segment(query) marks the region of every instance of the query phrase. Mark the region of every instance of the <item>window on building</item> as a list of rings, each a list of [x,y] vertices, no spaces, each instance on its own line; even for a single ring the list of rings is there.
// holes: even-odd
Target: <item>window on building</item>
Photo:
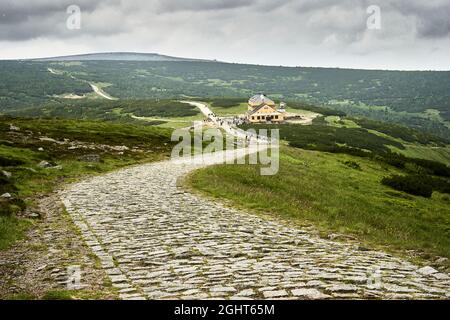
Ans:
[[[257,120],[260,120],[262,118],[259,116],[257,116]]]

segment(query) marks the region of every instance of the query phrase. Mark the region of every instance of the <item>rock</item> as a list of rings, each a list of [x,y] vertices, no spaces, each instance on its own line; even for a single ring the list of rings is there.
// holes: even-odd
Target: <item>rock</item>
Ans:
[[[12,175],[10,172],[2,170],[1,173],[5,178],[9,179],[13,176]]]
[[[215,287],[210,289],[211,292],[236,292],[237,290],[235,288],[231,287]]]
[[[54,139],[46,137],[40,137],[39,139],[40,141],[49,142],[57,143],[59,142]]]
[[[354,292],[358,290],[358,287],[354,285],[348,284],[337,284],[327,288],[330,292]]]
[[[448,263],[448,258],[443,257],[439,257],[439,258],[435,260],[435,263],[438,265],[444,265]]]
[[[64,168],[60,165],[53,165],[50,163],[46,161],[41,161],[38,165],[38,167],[48,169],[61,170]]]
[[[275,291],[267,291],[263,292],[264,297],[268,299],[284,297],[288,296],[288,293],[284,290],[277,290]]]
[[[115,151],[127,151],[130,149],[126,146],[113,146],[109,148],[112,150]]]
[[[49,168],[53,166],[49,163],[50,162],[45,161],[41,161],[38,165],[38,167],[43,168]]]
[[[255,293],[253,289],[247,289],[240,291],[237,295],[237,296],[244,297],[253,296]]]
[[[435,273],[431,275],[433,276],[431,277],[433,277],[439,280],[448,280],[450,278],[447,274],[443,273]]]
[[[28,217],[33,218],[35,219],[40,218],[40,214],[38,213],[32,212],[34,213],[29,214]]]
[[[110,276],[111,282],[114,284],[127,282],[127,280],[125,276],[121,275],[112,275],[114,276]]]
[[[100,155],[96,154],[88,154],[86,155],[81,156],[77,159],[80,161],[87,162],[93,162],[97,163],[101,161],[101,159]]]
[[[41,266],[36,269],[36,271],[41,271],[45,269],[46,267],[47,269],[47,265],[45,264]]]
[[[439,272],[433,268],[429,266],[427,266],[422,268],[418,270],[417,271],[417,272],[423,275],[429,275]]]
[[[62,170],[63,168],[63,166],[59,165],[55,166],[53,166],[48,168],[48,169],[55,170]]]
[[[356,238],[349,235],[336,233],[332,233],[328,235],[328,239],[333,240],[356,240]]]
[[[8,199],[12,198],[12,195],[9,193],[5,193],[1,195],[1,198],[5,198]]]
[[[42,152],[43,150],[44,152],[44,148],[40,147],[39,149],[38,147],[38,151]]]
[[[16,126],[15,126],[12,124],[10,124],[10,126],[9,130],[12,131],[20,131],[20,128]]]
[[[291,291],[292,294],[297,297],[303,297],[309,299],[322,299],[329,298],[330,296],[323,293],[316,289],[296,289]]]

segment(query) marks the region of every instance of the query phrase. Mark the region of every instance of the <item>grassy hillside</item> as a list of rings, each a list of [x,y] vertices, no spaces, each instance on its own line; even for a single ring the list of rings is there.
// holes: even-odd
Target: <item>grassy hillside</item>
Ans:
[[[201,121],[203,117],[198,109],[190,105],[171,100],[147,99],[149,100],[120,100],[112,101],[100,99],[91,100],[85,99],[68,101],[63,99],[56,99],[52,101],[37,107],[24,108],[8,112],[10,115],[22,117],[36,117],[59,118],[77,119],[106,120],[125,123],[134,123],[144,125],[152,125],[172,127],[187,127],[191,125],[192,121],[197,120]]]
[[[211,196],[221,199],[229,199],[233,204],[302,225],[312,224],[325,234],[340,233],[353,236],[371,245],[385,246],[399,251],[415,250],[425,257],[436,256],[450,257],[450,155],[448,141],[411,129],[363,119],[334,116],[317,118],[311,126],[289,125],[243,125],[242,129],[279,129],[281,138],[290,146],[281,148],[280,171],[276,176],[260,176],[259,166],[241,165],[222,165],[200,170],[187,179],[189,185]]]
[[[430,199],[411,195],[394,190],[380,183],[383,178],[394,174],[404,174],[403,171],[380,161],[343,154],[334,154],[283,147],[280,162],[280,172],[274,176],[261,176],[258,166],[242,165],[221,165],[204,169],[196,172],[188,179],[188,184],[194,188],[219,199],[229,199],[234,205],[285,220],[290,224],[305,225],[314,224],[325,236],[336,233],[353,236],[368,244],[401,251],[414,250],[420,253],[423,257],[438,256],[450,257],[450,196],[436,191]]]
[[[169,130],[147,126],[142,126],[95,121],[61,120],[53,119],[45,120],[0,117],[0,195],[5,195],[0,198],[0,249],[4,249],[23,235],[24,230],[32,223],[33,214],[33,198],[51,191],[62,184],[90,175],[99,174],[128,165],[144,162],[157,160],[169,155],[172,147]]]
[[[103,84],[106,92],[112,96],[124,99],[169,99],[190,97],[225,97],[246,98],[258,92],[265,92],[275,99],[282,98],[291,101],[301,101],[326,106],[343,111],[351,115],[364,116],[379,120],[406,124],[417,128],[421,128],[440,135],[449,137],[450,103],[448,88],[450,87],[450,72],[418,72],[378,71],[312,68],[294,68],[231,64],[210,62],[163,62],[110,61],[55,62],[0,62],[0,70],[7,75],[0,83],[0,98],[2,102],[0,111],[7,112],[11,110],[41,104],[43,99],[53,100],[55,95],[76,93],[83,94],[89,91],[87,82]],[[48,73],[48,68],[57,74]]]

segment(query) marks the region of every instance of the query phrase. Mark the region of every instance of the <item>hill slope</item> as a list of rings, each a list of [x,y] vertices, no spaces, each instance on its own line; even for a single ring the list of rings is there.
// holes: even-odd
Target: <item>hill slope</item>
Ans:
[[[85,54],[65,56],[31,59],[31,61],[38,61],[42,62],[55,61],[208,61],[206,60],[194,59],[175,57],[157,54],[155,53],[146,53],[124,52],[108,52],[106,53],[101,53]]]
[[[343,111],[350,115],[368,117],[373,119],[404,124],[431,132],[444,137],[450,138],[450,72],[414,72],[315,68],[262,66],[198,61],[169,57],[153,54],[119,53],[109,54],[99,54],[54,58],[44,61],[0,61],[0,112],[7,112],[32,106],[40,106],[59,97],[74,94],[90,98],[92,90],[88,83],[95,83],[109,95],[121,99],[183,99],[187,96],[204,98],[219,97],[236,97],[245,99],[258,92],[264,92],[276,100],[297,101],[320,105]]]

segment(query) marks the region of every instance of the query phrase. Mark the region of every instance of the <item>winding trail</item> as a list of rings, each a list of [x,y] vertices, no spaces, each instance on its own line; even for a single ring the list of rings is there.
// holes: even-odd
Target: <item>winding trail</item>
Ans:
[[[89,83],[89,84],[94,92],[95,93],[101,97],[106,99],[109,100],[119,100],[116,98],[112,97],[106,93],[100,88],[94,84],[93,83]]]
[[[70,186],[60,193],[67,210],[82,233],[83,238],[100,260],[103,267],[120,293],[121,299],[206,299],[210,298],[231,299],[277,298],[310,299],[334,298],[449,299],[450,276],[428,268],[422,268],[382,252],[361,250],[354,244],[339,243],[319,238],[310,231],[293,228],[277,222],[262,219],[251,214],[230,208],[190,193],[177,186],[178,179],[199,168],[222,162],[224,154],[220,153],[215,157],[206,157],[202,163],[166,161],[138,166],[90,179]]]
[[[228,123],[219,117],[215,115],[213,111],[209,108],[207,104],[202,102],[188,101],[179,101],[182,103],[188,104],[197,107],[202,112],[205,117],[210,119],[216,126],[221,128],[228,134],[241,139],[248,139],[248,141],[257,142],[261,144],[265,143],[270,142],[267,137],[263,137],[253,134],[244,131],[244,130],[240,129],[235,126]]]

